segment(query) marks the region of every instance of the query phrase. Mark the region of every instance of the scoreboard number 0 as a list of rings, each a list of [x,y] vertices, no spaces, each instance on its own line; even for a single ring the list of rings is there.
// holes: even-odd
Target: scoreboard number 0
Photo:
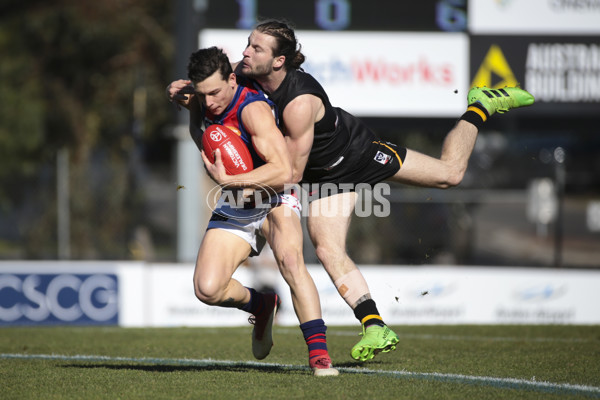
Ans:
[[[342,30],[349,26],[351,22],[351,6],[348,0],[315,0],[315,13],[314,18],[315,24],[324,30]],[[252,29],[257,21],[257,0],[236,0],[239,6],[239,18],[235,26],[239,29]]]

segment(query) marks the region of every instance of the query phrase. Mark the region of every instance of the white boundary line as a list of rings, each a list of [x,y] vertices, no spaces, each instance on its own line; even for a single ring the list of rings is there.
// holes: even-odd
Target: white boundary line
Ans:
[[[454,383],[463,383],[482,386],[487,386],[504,389],[516,389],[537,391],[558,394],[577,394],[600,398],[600,387],[594,386],[571,384],[566,384],[511,378],[504,378],[438,373],[426,373],[405,371],[383,370],[373,370],[364,368],[348,367],[335,367],[341,372],[352,374],[357,374],[387,376],[395,378],[416,379]],[[204,367],[208,366],[243,367],[260,370],[267,370],[278,369],[300,371],[309,370],[307,366],[249,361],[240,361],[204,359],[152,358],[115,357],[96,355],[76,355],[36,354],[0,353],[0,359],[43,360],[101,362],[130,362],[142,364],[161,365],[180,365]]]

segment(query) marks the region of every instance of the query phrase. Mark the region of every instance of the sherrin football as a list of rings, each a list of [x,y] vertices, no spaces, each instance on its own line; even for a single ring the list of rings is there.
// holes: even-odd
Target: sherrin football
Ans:
[[[222,161],[226,170],[229,175],[235,175],[248,172],[253,169],[253,164],[251,155],[247,146],[243,140],[231,129],[222,125],[211,125],[206,128],[202,137],[202,143],[205,154],[211,163],[214,163],[214,152],[218,149],[220,149]]]

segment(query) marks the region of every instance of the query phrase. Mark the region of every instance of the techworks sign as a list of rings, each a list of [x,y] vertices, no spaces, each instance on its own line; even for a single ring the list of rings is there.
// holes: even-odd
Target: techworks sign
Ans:
[[[427,116],[434,117],[459,117],[466,107],[466,93],[468,89],[468,36],[462,33],[352,32],[332,32],[298,31],[297,36],[307,61],[301,66],[322,84],[328,94],[333,105],[341,107],[358,116],[411,117]],[[224,48],[232,61],[240,61],[249,32],[232,30],[213,30],[207,29],[200,32],[200,46],[218,46]]]

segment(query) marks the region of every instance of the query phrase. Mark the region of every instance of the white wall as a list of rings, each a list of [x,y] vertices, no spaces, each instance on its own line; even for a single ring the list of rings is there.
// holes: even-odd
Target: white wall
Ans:
[[[0,325],[23,324],[118,324],[122,326],[242,326],[247,324],[247,314],[238,310],[205,306],[195,298],[192,284],[193,264],[147,264],[131,262],[0,262]],[[600,302],[600,270],[569,270],[522,268],[370,266],[361,266],[382,317],[390,325],[407,324],[600,324],[600,312],[597,306]],[[308,266],[319,291],[324,318],[327,325],[353,325],[358,324],[350,309],[342,300],[321,266]],[[282,307],[278,316],[278,324],[294,326],[298,324],[292,308],[289,290],[280,276],[275,286],[282,298]],[[258,285],[252,270],[242,267],[236,273],[235,278],[247,286]]]
[[[503,1],[493,0],[470,0],[468,6],[468,24],[470,32],[474,34],[492,35],[496,34],[513,35],[596,35],[600,34],[600,6],[598,1],[576,1],[542,0]]]

